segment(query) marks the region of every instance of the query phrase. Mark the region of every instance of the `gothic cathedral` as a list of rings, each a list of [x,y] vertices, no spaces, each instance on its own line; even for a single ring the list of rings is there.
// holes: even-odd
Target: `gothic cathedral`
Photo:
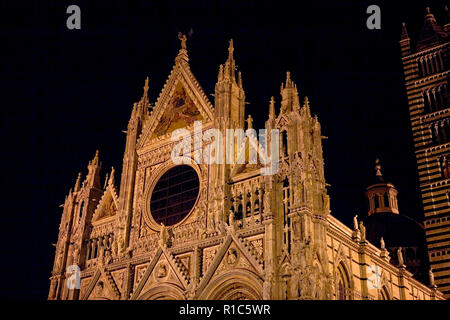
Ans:
[[[430,271],[430,286],[418,282],[406,268],[400,249],[394,266],[384,243],[371,243],[366,239],[366,226],[355,217],[353,228],[349,228],[331,215],[324,174],[321,127],[317,117],[312,115],[308,98],[301,99],[289,72],[281,86],[281,103],[277,106],[274,97],[270,99],[265,127],[268,132],[278,129],[279,144],[270,144],[267,151],[257,147],[258,157],[269,151],[274,155],[273,145],[278,146],[277,169],[273,174],[262,174],[261,164],[249,161],[250,146],[255,144],[255,135],[245,135],[243,148],[234,147],[233,157],[245,157],[243,163],[225,160],[229,153],[215,152],[216,163],[204,163],[198,155],[211,146],[198,143],[210,128],[216,128],[225,138],[227,129],[252,129],[251,115],[245,120],[245,94],[240,72],[236,73],[233,40],[229,44],[227,60],[219,67],[213,106],[190,70],[185,36],[180,35],[181,45],[172,70],[156,102],[152,105],[148,99],[149,81],[145,81],[143,97],[133,106],[126,133],[126,143],[120,186],[116,186],[114,168],[104,180],[100,175],[101,165],[98,151],[88,165],[88,174],[84,177],[80,174],[64,202],[48,299],[108,299],[228,299],[334,299],[338,300],[411,299],[442,299],[442,295],[436,288]],[[179,142],[172,139],[172,133],[181,128],[191,136],[181,163],[174,163],[172,155]],[[201,131],[195,125],[201,121]]]

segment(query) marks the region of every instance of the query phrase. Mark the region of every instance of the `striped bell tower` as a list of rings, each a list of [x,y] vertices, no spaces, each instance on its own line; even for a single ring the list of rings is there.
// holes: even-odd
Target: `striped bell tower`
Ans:
[[[403,23],[400,44],[411,123],[424,213],[428,253],[436,284],[444,294],[446,298],[450,298],[450,204],[449,200],[450,184],[450,119],[449,96],[449,51],[450,25],[447,12],[447,19],[444,26],[439,25],[428,7],[426,11],[424,24],[417,38],[412,42],[408,34],[405,23]]]

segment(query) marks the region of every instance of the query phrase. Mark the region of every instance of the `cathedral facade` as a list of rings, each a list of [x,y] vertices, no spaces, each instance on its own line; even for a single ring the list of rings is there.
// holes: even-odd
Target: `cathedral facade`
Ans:
[[[249,161],[250,147],[257,145],[255,134],[246,135],[242,146],[234,145],[233,159],[244,157],[245,161],[225,161],[228,153],[212,152],[217,161],[208,164],[199,157],[213,143],[220,144],[216,138],[198,143],[214,127],[226,137],[226,129],[252,129],[251,116],[245,121],[245,95],[240,72],[236,74],[233,41],[229,43],[227,62],[219,67],[213,106],[190,70],[185,37],[180,35],[181,47],[172,70],[156,102],[150,105],[147,95],[150,83],[146,80],[142,98],[133,106],[126,134],[126,142],[120,186],[116,186],[114,168],[104,180],[100,175],[101,165],[98,152],[89,163],[86,177],[80,174],[64,203],[48,299],[120,299],[124,300],[171,299],[334,299],[339,300],[442,299],[442,295],[436,288],[431,271],[429,287],[417,281],[405,266],[400,249],[394,266],[384,243],[371,243],[366,239],[366,226],[355,217],[351,229],[331,215],[324,173],[321,127],[317,117],[312,115],[308,98],[300,99],[297,88],[288,73],[281,87],[281,101],[278,107],[273,96],[269,103],[265,130],[279,132],[277,143],[269,143],[266,151],[261,146],[255,149],[258,157],[262,158],[269,153],[276,156],[277,169],[270,174],[261,174],[263,165]],[[173,139],[173,133],[180,129],[192,136],[182,157],[182,163],[174,163],[173,154],[180,142]],[[195,125],[201,121],[200,131]]]

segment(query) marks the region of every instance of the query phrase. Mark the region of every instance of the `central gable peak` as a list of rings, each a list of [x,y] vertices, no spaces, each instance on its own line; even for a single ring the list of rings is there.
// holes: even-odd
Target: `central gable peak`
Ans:
[[[138,142],[138,148],[144,147],[148,141],[158,138],[170,137],[171,132],[174,130],[191,126],[196,121],[200,121],[209,122],[213,120],[213,107],[211,103],[190,69],[188,55],[186,47],[186,35],[179,34],[178,36],[181,42],[181,48],[175,59],[175,63],[161,92],[155,104],[141,136]]]

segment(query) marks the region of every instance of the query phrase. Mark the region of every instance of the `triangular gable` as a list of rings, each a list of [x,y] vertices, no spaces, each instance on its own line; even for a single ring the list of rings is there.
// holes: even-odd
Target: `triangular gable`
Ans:
[[[246,136],[243,142],[244,146],[238,147],[237,162],[234,166],[231,171],[230,177],[232,178],[239,174],[244,173],[248,173],[257,170],[259,170],[265,166],[262,163],[268,163],[266,166],[270,166],[269,159],[262,151],[258,141],[255,136],[251,135]],[[249,162],[250,146],[256,150],[257,162],[256,164],[250,164]],[[239,163],[243,161],[245,163]]]
[[[160,94],[138,143],[138,148],[142,148],[147,141],[157,137],[165,136],[174,130],[192,125],[194,121],[199,120],[208,122],[213,120],[213,108],[206,95],[191,71],[187,62],[177,62],[172,70],[166,83]]]
[[[334,262],[335,266],[339,266],[338,265],[341,261],[345,263],[347,259],[343,249],[343,247],[342,243],[339,243],[339,245],[334,258]]]
[[[91,281],[81,300],[120,300],[120,292],[117,287],[109,271],[99,268],[95,274]]]
[[[135,300],[140,294],[141,293],[144,286],[147,282],[150,276],[156,265],[159,260],[162,253],[162,249],[160,248],[156,251],[155,255],[148,266],[147,269],[139,282],[134,290],[130,299]]]
[[[280,261],[279,266],[280,270],[284,270],[286,266],[291,266],[291,260],[290,256],[287,252],[283,250],[282,254],[279,261]]]
[[[229,228],[228,230],[228,235],[219,250],[209,268],[200,281],[197,292],[201,292],[208,284],[211,280],[213,278],[220,274],[225,270],[235,268],[241,268],[252,271],[256,274],[263,275],[264,271],[261,262],[254,256],[245,243],[244,240],[239,239]]]
[[[233,269],[244,269],[252,272],[258,274],[259,272],[252,265],[245,254],[245,251],[241,251],[236,244],[237,243],[232,242],[228,248],[226,252],[210,280],[212,280],[224,273]]]
[[[133,293],[131,299],[139,299],[139,296],[147,291],[151,287],[160,283],[169,282],[185,289],[189,286],[189,278],[182,274],[182,270],[178,267],[174,257],[164,247],[160,247],[152,260]]]
[[[118,210],[118,198],[117,193],[114,186],[108,185],[93,215],[92,222],[96,222],[105,219],[115,216]]]
[[[178,82],[172,95],[171,98],[166,106],[163,114],[160,118],[159,121],[153,131],[151,138],[159,137],[169,133],[175,130],[192,126],[195,121],[200,121],[204,120],[202,115],[191,97],[186,91],[182,83]]]

